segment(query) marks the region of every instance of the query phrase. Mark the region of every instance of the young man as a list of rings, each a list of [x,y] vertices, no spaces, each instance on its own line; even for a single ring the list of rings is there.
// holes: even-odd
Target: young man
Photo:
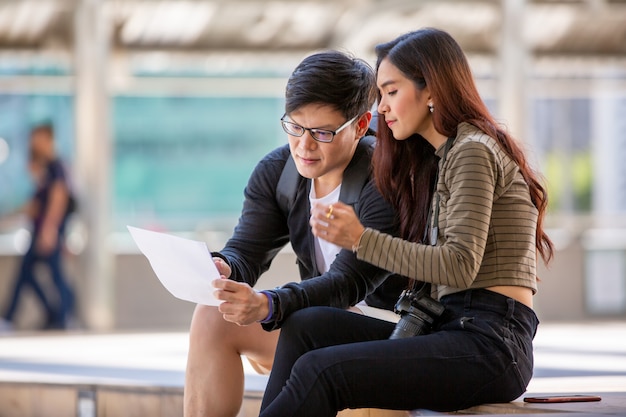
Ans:
[[[66,222],[71,210],[71,195],[69,183],[64,166],[56,154],[53,125],[43,124],[33,128],[30,135],[29,164],[33,174],[33,178],[36,183],[35,192],[26,207],[26,213],[31,223],[31,244],[22,259],[8,306],[3,316],[5,329],[14,319],[23,289],[29,285],[44,306],[46,316],[45,329],[66,329],[73,314],[74,294],[66,278],[62,265],[62,249]],[[45,294],[35,277],[37,263],[47,266],[58,294]]]
[[[246,187],[243,211],[233,235],[221,251],[212,255],[223,278],[214,282],[217,297],[224,301],[219,307],[197,306],[192,319],[185,388],[184,413],[186,417],[211,416],[236,416],[241,406],[244,384],[241,356],[245,354],[257,371],[266,372],[271,369],[278,337],[279,329],[290,313],[306,307],[323,305],[346,309],[357,305],[361,313],[394,316],[391,310],[406,283],[404,279],[357,260],[352,250],[344,250],[312,235],[309,223],[311,204],[320,202],[328,206],[328,217],[333,216],[332,205],[338,201],[353,205],[361,222],[373,228],[394,232],[394,213],[369,179],[371,147],[360,143],[369,131],[372,107],[376,97],[374,72],[368,64],[339,52],[331,51],[314,54],[304,59],[293,72],[287,84],[285,114],[280,120],[290,143],[272,151],[257,165]],[[252,287],[280,250],[290,242],[297,257],[301,280],[270,291],[256,292]],[[283,172],[289,163],[296,163],[288,182],[293,183],[293,189],[286,197],[279,192],[279,182],[286,180]]]

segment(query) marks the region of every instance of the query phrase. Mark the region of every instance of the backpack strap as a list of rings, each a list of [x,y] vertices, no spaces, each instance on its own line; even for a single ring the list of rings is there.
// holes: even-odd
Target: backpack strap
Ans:
[[[340,201],[354,206],[358,203],[360,194],[363,187],[370,175],[370,156],[376,141],[375,136],[364,136],[360,140],[354,155],[350,163],[344,172],[340,196]],[[277,184],[276,193],[276,199],[282,211],[286,216],[290,212],[296,197],[297,190],[299,181],[303,179],[298,172],[294,161],[291,155],[289,155]]]
[[[276,188],[276,198],[279,205],[286,217],[291,210],[291,209],[295,200],[298,184],[301,178],[294,161],[290,153],[283,169]]]
[[[353,157],[350,163],[344,172],[339,199],[342,203],[352,205],[357,212],[357,207],[362,190],[369,178],[371,173],[371,154],[375,145],[376,139],[374,136],[365,136],[360,141]]]

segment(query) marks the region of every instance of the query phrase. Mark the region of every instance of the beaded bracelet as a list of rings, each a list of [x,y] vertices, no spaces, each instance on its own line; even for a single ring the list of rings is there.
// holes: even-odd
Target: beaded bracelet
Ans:
[[[267,316],[262,320],[257,321],[260,323],[265,323],[269,322],[272,318],[274,314],[274,308],[273,295],[268,291],[263,290],[265,291],[259,291],[267,297],[268,301],[269,312]]]

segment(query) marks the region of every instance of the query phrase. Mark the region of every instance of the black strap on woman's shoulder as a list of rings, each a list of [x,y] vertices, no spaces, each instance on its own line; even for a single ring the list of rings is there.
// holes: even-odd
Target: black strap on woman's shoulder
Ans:
[[[445,161],[448,153],[455,139],[454,137],[449,137],[446,142],[443,155],[441,161],[439,162],[437,170],[435,174],[433,193],[433,198],[435,198],[434,215],[432,211],[433,207],[432,203],[429,209],[426,226],[424,233],[424,242],[430,244],[431,246],[435,246],[437,242],[438,232],[438,224],[439,210],[440,196],[437,192],[437,186],[439,175],[439,168]]]

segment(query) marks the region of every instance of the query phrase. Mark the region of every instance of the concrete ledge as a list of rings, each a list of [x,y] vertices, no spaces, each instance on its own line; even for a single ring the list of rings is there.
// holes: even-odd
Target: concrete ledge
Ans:
[[[167,388],[87,385],[45,384],[28,383],[0,382],[0,417],[33,417],[37,416],[56,417],[65,417],[69,416],[90,417],[144,416],[165,417],[182,416],[182,388]]]
[[[16,334],[0,336],[0,417],[55,417],[59,416],[98,417],[169,416],[182,417],[182,399],[188,339],[187,332],[94,334],[65,332],[34,334]],[[548,404],[529,404],[522,401],[523,397],[507,404],[486,404],[453,413],[439,413],[428,410],[398,411],[371,409],[343,410],[338,417],[411,417],[427,415],[474,415],[493,416],[516,415],[538,416],[571,415],[577,417],[611,415],[626,416],[626,322],[580,325],[562,324],[544,325],[535,340],[535,375],[525,395],[570,394],[598,394],[603,399],[599,402]],[[244,405],[239,417],[257,416],[267,378],[253,372],[248,362],[244,360],[246,380]],[[78,414],[79,407],[84,410],[98,414]]]
[[[409,417],[411,412],[405,411],[374,409],[369,408],[367,409],[347,409],[342,411],[337,414],[337,417]]]
[[[414,417],[426,415],[456,415],[493,416],[508,416],[512,415],[521,416],[554,415],[571,415],[579,417],[590,416],[599,416],[608,415],[621,416],[626,415],[626,393],[620,392],[596,393],[585,392],[589,394],[597,395],[601,397],[601,401],[589,402],[547,403],[543,404],[535,403],[527,403],[523,401],[523,397],[515,401],[507,403],[491,404],[485,404],[477,406],[451,413],[440,413],[428,412],[425,410],[414,410],[409,416]],[[527,396],[552,395],[550,394],[543,394],[534,393]],[[557,395],[567,395],[561,393]]]
[[[87,334],[60,332],[58,333],[22,334],[0,337],[0,417],[134,417],[183,417],[183,392],[187,339],[186,333]],[[267,377],[258,375],[247,369],[244,401],[239,417],[249,417],[258,415],[262,396]]]
[[[145,416],[156,417],[183,417],[183,389],[174,387],[155,387],[92,385],[72,385],[48,383],[44,384],[28,383],[0,382],[0,417],[66,417],[70,416],[87,417],[141,417]],[[248,393],[244,399],[243,407],[239,414],[240,417],[245,417],[258,415],[261,400],[260,396]]]
[[[131,417],[135,416],[168,417],[182,417],[183,395],[183,387],[161,387],[114,385],[96,385],[52,383],[14,382],[0,382],[0,417],[34,417],[38,416],[55,417],[77,416],[82,417]],[[598,402],[586,402],[543,404],[534,404],[526,403],[521,400],[500,404],[486,404],[450,413],[441,413],[428,410],[402,411],[371,409],[343,410],[337,417],[410,417],[444,415],[502,416],[573,415],[578,417],[612,415],[623,415],[626,408],[626,393],[595,393],[603,399]],[[262,392],[247,391],[239,417],[258,416],[262,396]]]

